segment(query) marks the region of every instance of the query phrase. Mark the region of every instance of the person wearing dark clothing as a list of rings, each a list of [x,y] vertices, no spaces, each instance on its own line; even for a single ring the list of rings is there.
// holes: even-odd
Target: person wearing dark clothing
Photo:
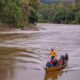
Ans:
[[[53,63],[53,66],[57,66],[58,60],[56,58]]]

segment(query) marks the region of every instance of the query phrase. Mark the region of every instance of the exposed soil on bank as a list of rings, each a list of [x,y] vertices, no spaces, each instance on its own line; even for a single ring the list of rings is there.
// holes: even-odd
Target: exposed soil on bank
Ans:
[[[38,30],[38,29],[37,25],[30,24],[30,25],[23,27],[16,27],[13,25],[5,24],[7,25],[3,24],[0,24],[0,31],[5,31],[18,30]]]
[[[55,24],[47,23],[43,23],[31,24],[27,25],[29,26],[21,27],[16,27],[13,25],[5,24],[7,25],[3,24],[0,23],[0,31],[9,31],[22,30],[32,30],[30,31],[34,30],[32,31],[37,30],[44,30],[46,26],[46,29],[49,25],[49,27],[60,26],[80,26],[78,24],[74,25],[70,24]],[[45,27],[44,28],[44,26],[45,26]]]

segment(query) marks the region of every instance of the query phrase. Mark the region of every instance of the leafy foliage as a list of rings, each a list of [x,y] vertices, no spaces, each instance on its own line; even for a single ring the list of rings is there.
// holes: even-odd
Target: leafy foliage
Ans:
[[[15,25],[17,27],[21,27],[27,25],[27,24],[37,22],[37,17],[38,19],[37,13],[38,15],[38,9],[37,11],[38,7],[38,2],[40,1],[36,0],[0,0],[0,23],[9,24]]]
[[[60,23],[73,24],[71,23],[78,24],[76,23],[80,24],[80,17],[79,19],[80,15],[80,12],[79,1],[77,0],[76,3],[71,3],[73,4],[69,3],[71,4],[67,3],[59,2],[60,3],[46,4],[41,4],[40,15],[41,18],[38,20],[41,22],[45,22],[56,23]]]
[[[76,13],[75,22],[79,24],[80,24],[80,11]]]
[[[35,24],[36,21],[37,23],[38,17],[34,9],[32,7],[29,9],[28,22],[31,23]]]

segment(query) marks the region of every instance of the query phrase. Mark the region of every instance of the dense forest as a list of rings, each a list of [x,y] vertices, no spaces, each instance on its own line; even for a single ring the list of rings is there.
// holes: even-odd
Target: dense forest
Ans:
[[[35,24],[37,22],[38,18],[38,14],[39,10],[38,12],[39,8],[38,10],[39,4],[39,0],[0,0],[0,24],[7,24],[14,25],[16,27],[23,27],[29,24]]]
[[[80,1],[78,0],[75,1],[75,3],[66,3],[61,1],[49,4],[45,4],[40,2],[40,0],[0,0],[0,24],[11,25],[15,26],[16,27],[21,27],[28,26],[30,24],[34,24],[38,22],[46,23],[50,22],[48,23],[59,23],[74,24],[80,24]]]
[[[46,22],[47,24],[47,22],[52,23],[59,23],[72,24],[80,24],[80,0],[75,0],[75,2],[70,3],[61,1],[59,0],[59,2],[57,2],[49,4],[43,4],[43,2],[40,6],[40,9],[39,22],[44,22],[42,23]]]

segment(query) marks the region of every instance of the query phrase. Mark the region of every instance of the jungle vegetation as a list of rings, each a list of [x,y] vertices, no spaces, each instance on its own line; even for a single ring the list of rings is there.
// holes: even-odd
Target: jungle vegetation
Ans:
[[[61,1],[53,3],[47,4],[41,3],[40,0],[0,0],[0,24],[5,24],[6,26],[6,24],[15,26],[16,27],[23,27],[28,25],[29,24],[35,24],[39,22],[40,23],[58,23],[73,24],[80,24],[80,0],[77,0],[73,3],[66,3]]]

